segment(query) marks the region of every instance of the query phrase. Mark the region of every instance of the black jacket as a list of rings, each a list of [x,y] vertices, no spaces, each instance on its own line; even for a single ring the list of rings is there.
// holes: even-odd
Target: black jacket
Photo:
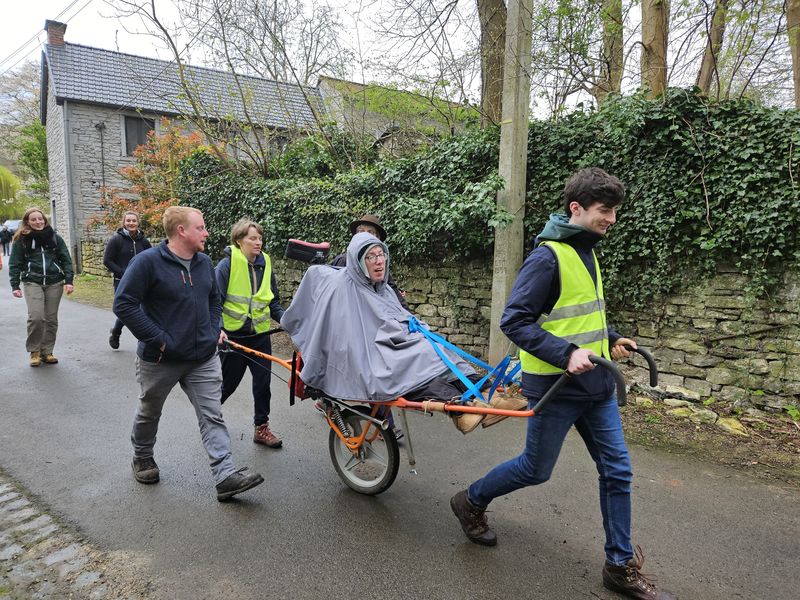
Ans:
[[[120,280],[132,259],[138,254],[151,247],[149,240],[139,231],[132,237],[124,228],[119,228],[111,237],[106,246],[103,259],[103,264],[112,274],[115,280]]]
[[[209,359],[216,353],[220,330],[221,304],[219,291],[210,258],[202,253],[194,254],[188,272],[169,250],[166,240],[158,246],[142,252],[129,266],[119,284],[114,300],[113,311],[139,341],[137,355],[147,362],[170,361],[200,361]],[[165,343],[164,353],[159,349]]]

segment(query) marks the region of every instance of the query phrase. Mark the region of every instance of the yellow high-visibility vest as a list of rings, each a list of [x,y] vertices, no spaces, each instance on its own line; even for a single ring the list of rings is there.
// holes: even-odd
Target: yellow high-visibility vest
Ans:
[[[243,327],[249,316],[256,333],[262,333],[270,329],[270,314],[269,305],[274,297],[271,287],[271,263],[267,254],[261,253],[265,261],[264,273],[261,285],[255,294],[252,293],[252,283],[249,263],[242,251],[237,246],[230,246],[231,254],[231,262],[230,274],[225,301],[222,308],[224,329],[231,332],[237,331]]]
[[[556,336],[583,348],[590,349],[606,359],[610,357],[607,323],[601,273],[596,256],[592,250],[597,282],[596,286],[587,268],[573,247],[563,242],[548,241],[543,243],[554,251],[561,284],[560,296],[549,314],[539,316],[538,323],[542,328]],[[546,362],[521,349],[520,354],[521,367],[524,372],[540,375],[562,374],[565,370]]]

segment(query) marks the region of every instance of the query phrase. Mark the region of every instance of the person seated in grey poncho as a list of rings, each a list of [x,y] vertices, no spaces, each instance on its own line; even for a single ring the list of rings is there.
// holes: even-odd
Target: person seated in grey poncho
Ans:
[[[432,399],[450,400],[461,395],[464,390],[460,382],[439,357],[428,341],[418,332],[411,333],[408,326],[411,315],[400,303],[385,281],[390,262],[388,247],[373,235],[364,232],[354,235],[348,247],[346,267],[338,268],[323,265],[311,266],[303,278],[291,305],[281,319],[281,324],[301,351],[304,363],[300,378],[308,385],[321,390],[329,396],[344,400],[388,401],[402,396],[409,400]],[[450,358],[465,375],[478,378],[473,369],[459,357],[445,350]]]

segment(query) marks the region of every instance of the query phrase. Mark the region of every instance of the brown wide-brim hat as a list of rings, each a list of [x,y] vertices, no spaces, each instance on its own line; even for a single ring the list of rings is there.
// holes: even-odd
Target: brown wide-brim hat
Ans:
[[[378,230],[378,236],[381,241],[385,241],[387,234],[383,227],[381,226],[379,216],[369,214],[365,214],[360,218],[350,223],[350,229],[351,235],[355,235],[357,227],[362,224],[373,226]]]

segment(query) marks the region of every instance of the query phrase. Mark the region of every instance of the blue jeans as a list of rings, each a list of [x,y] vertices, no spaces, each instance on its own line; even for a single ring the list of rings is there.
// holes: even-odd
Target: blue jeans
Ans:
[[[612,397],[602,402],[575,401],[556,399],[545,407],[539,415],[529,418],[525,450],[520,456],[499,465],[469,487],[468,498],[473,505],[484,510],[493,499],[521,488],[546,482],[550,477],[569,429],[574,424],[596,465],[599,475],[600,506],[606,538],[605,551],[607,562],[616,565],[624,565],[633,555],[631,540],[631,493],[632,471],[630,457],[624,438],[616,398]]]

